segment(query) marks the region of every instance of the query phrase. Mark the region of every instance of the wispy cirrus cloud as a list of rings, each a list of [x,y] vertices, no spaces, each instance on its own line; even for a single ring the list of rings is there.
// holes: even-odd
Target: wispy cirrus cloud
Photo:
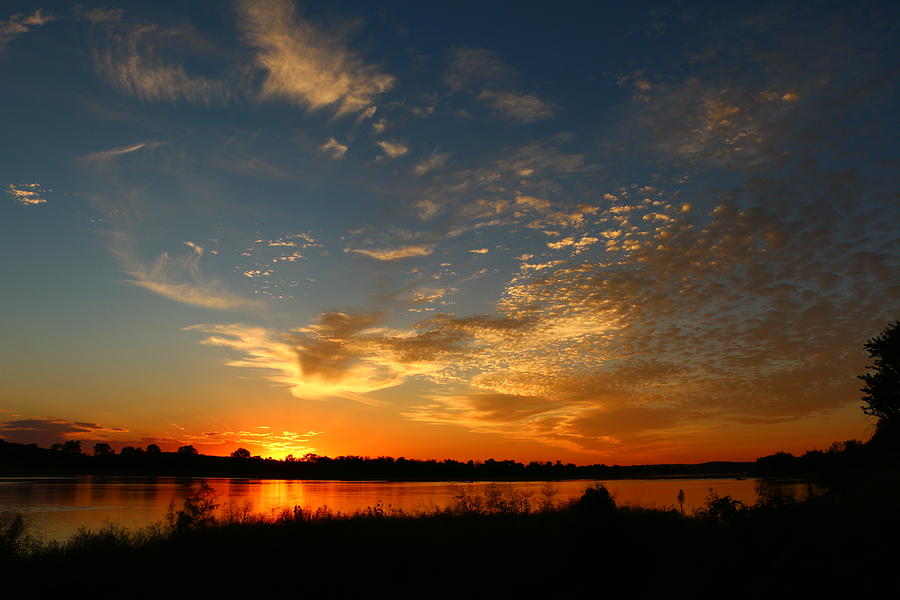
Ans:
[[[191,242],[184,242],[192,250],[182,255],[174,258],[164,251],[152,264],[146,265],[137,260],[121,244],[113,252],[122,260],[125,271],[133,278],[128,283],[144,288],[168,299],[187,304],[221,310],[256,308],[262,306],[260,301],[243,297],[226,290],[219,281],[207,279],[201,272],[200,263],[204,251],[202,247]]]
[[[72,12],[74,16],[77,20],[86,21],[95,24],[120,22],[123,18],[125,13],[124,9],[97,6],[89,8],[81,4],[74,5]]]
[[[492,107],[496,113],[508,119],[524,123],[528,123],[551,118],[556,115],[554,107],[534,94],[529,94],[512,91],[502,91],[484,90],[477,96],[478,100]]]
[[[130,145],[112,148],[88,154],[81,157],[81,160],[85,162],[104,163],[120,156],[130,154],[147,148],[151,149],[162,144],[159,142],[139,142]]]
[[[243,93],[242,89],[233,82],[226,79],[190,74],[182,62],[165,55],[177,50],[193,51],[208,46],[194,30],[189,28],[173,29],[144,23],[110,31],[107,43],[93,50],[95,68],[99,76],[121,92],[147,102],[195,102],[203,104],[224,103]]]
[[[279,98],[287,100],[314,111],[333,105],[337,115],[364,111],[368,112],[379,96],[393,87],[395,78],[383,72],[378,66],[367,64],[347,47],[340,38],[317,29],[298,14],[293,3],[287,0],[243,1],[237,4],[238,17],[246,42],[257,51],[256,64],[267,72],[260,94],[261,98]]]
[[[478,101],[492,108],[495,114],[503,118],[523,123],[529,123],[554,117],[556,108],[550,103],[533,93],[527,93],[520,90],[516,71],[508,65],[495,53],[487,49],[467,47],[451,49],[449,66],[444,75],[444,81],[453,93],[472,91]]]
[[[2,52],[9,43],[15,39],[29,32],[32,28],[41,26],[58,19],[59,17],[45,12],[40,9],[36,9],[33,13],[29,14],[21,13],[16,13],[9,16],[5,21],[0,19],[0,52]]]

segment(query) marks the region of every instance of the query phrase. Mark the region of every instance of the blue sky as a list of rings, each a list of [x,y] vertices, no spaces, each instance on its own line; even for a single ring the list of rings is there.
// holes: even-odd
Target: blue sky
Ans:
[[[258,2],[132,3],[5,2],[0,17],[2,237],[0,323],[4,344],[0,436],[17,441],[102,440],[117,444],[195,445],[212,454],[243,445],[265,456],[307,452],[632,462],[742,458],[867,435],[855,377],[866,364],[861,344],[898,316],[897,88],[896,7],[889,3],[844,4],[514,3],[320,3],[267,0]]]

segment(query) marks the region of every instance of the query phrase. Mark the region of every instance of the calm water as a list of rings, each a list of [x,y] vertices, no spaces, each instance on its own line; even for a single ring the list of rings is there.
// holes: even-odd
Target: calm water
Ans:
[[[178,509],[184,498],[196,490],[204,480],[215,491],[217,500],[224,507],[247,508],[255,512],[267,512],[297,505],[310,510],[325,506],[335,512],[350,513],[380,504],[387,509],[400,509],[407,512],[418,512],[451,505],[460,485],[470,494],[482,493],[487,483],[334,481],[206,478],[177,478],[80,477],[76,478],[0,478],[0,513],[19,512],[26,516],[40,534],[50,539],[63,540],[82,527],[96,528],[108,523],[116,523],[128,527],[143,527],[163,518],[172,501]],[[711,488],[721,495],[729,495],[750,505],[756,500],[757,479],[655,479],[651,480],[613,480],[604,482],[619,504],[633,504],[651,507],[671,507],[676,505],[679,488],[684,490],[686,511],[703,504]],[[555,503],[579,496],[590,480],[552,482]],[[529,494],[534,506],[540,506],[546,484],[539,482],[502,483]],[[779,483],[779,487],[799,498],[808,495],[808,486],[804,483]]]

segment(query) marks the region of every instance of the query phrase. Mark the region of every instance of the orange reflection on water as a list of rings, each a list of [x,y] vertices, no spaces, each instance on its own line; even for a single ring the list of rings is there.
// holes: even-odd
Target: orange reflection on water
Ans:
[[[309,512],[325,506],[332,512],[348,514],[379,505],[388,513],[398,510],[408,513],[420,513],[450,506],[460,486],[470,495],[483,493],[489,483],[279,480],[209,478],[185,478],[82,477],[78,478],[0,478],[0,512],[21,512],[49,539],[60,540],[68,538],[81,527],[97,528],[112,523],[131,528],[145,527],[164,518],[171,505],[180,509],[185,497],[194,493],[204,481],[214,490],[220,513],[247,510],[253,513],[270,513],[298,505]],[[647,479],[643,480],[613,480],[605,482],[618,503],[663,508],[675,508],[679,490],[684,490],[686,513],[703,504],[712,487],[719,495],[728,495],[747,504],[755,502],[757,479]],[[552,482],[553,501],[558,504],[579,496],[590,482],[586,480]],[[546,487],[545,482],[514,482],[501,484],[527,494],[534,509],[542,504]],[[781,486],[800,498],[807,493],[807,484],[798,483]]]

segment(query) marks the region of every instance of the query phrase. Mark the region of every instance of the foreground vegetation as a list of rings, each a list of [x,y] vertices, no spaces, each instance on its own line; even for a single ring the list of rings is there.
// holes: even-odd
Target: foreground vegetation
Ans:
[[[753,507],[712,492],[705,505],[693,512],[618,506],[602,484],[593,484],[576,501],[554,504],[553,483],[548,481],[539,499],[496,483],[475,497],[460,486],[453,506],[424,515],[408,515],[379,505],[348,516],[321,509],[311,514],[296,507],[269,516],[220,505],[206,485],[157,525],[135,532],[112,525],[97,531],[83,530],[64,543],[47,543],[33,537],[20,514],[0,522],[0,578],[6,590],[27,589],[29,597],[88,589],[90,597],[223,596],[325,593],[329,597],[350,595],[483,596],[487,593],[560,596],[564,587],[597,596],[611,590],[643,597],[656,590],[691,597],[702,591],[739,596],[838,591],[852,584],[854,598],[872,589],[892,597],[900,591],[895,547],[900,531],[900,321],[865,345],[873,361],[864,377],[864,411],[879,418],[874,436],[866,443],[850,441],[797,457],[781,453],[757,460],[757,473],[809,473],[829,491],[800,501],[763,484]],[[343,466],[422,472],[462,468],[478,470],[479,464],[429,461],[402,462],[384,459],[306,457],[302,469],[322,468],[322,474]],[[86,460],[77,447],[46,450],[14,444],[0,444],[0,456],[58,462],[60,455],[77,467]],[[542,468],[562,478],[569,466],[491,462],[482,474]],[[173,458],[189,468],[197,453],[186,450]],[[235,452],[231,465],[252,464],[247,452]],[[110,460],[108,444],[92,459]],[[158,447],[152,452],[154,461],[165,460]]]
[[[851,479],[839,481],[826,493],[800,501],[778,492],[777,486],[760,486],[757,503],[749,507],[727,496],[710,495],[705,505],[692,513],[617,505],[602,483],[589,486],[577,501],[555,503],[552,482],[535,498],[504,484],[491,485],[482,495],[472,495],[460,486],[452,506],[427,514],[409,515],[379,505],[348,516],[321,509],[312,513],[296,507],[265,516],[222,504],[205,485],[154,527],[133,532],[113,525],[99,530],[83,530],[64,543],[43,542],[31,536],[21,517],[8,518],[0,531],[0,566],[5,584],[22,583],[39,596],[83,582],[118,590],[127,585],[131,596],[153,595],[167,591],[232,592],[242,585],[255,590],[259,586],[348,589],[379,586],[475,584],[525,588],[539,581],[565,587],[597,583],[598,578],[647,588],[691,575],[691,590],[725,581],[779,582],[800,575],[804,585],[842,579],[888,577],[897,555],[880,549],[900,528],[898,471],[880,461]]]

